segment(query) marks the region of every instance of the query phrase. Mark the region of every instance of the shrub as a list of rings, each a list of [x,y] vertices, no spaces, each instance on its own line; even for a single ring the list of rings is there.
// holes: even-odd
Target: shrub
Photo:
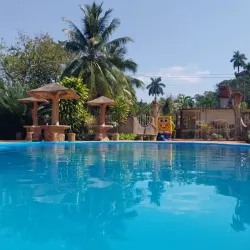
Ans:
[[[125,133],[121,133],[119,137],[120,140],[135,140],[137,136],[133,134]]]
[[[91,117],[89,114],[87,110],[84,106],[86,99],[87,101],[89,89],[82,83],[82,79],[81,78],[69,77],[64,77],[60,83],[60,84],[65,87],[73,90],[76,91],[80,98],[75,100],[61,100],[59,104],[60,118],[60,123],[63,125],[70,125],[71,129],[70,128],[71,132],[75,133],[79,135],[83,132],[82,129],[85,122],[89,122],[88,121],[89,118],[91,121]]]
[[[211,140],[218,140],[223,139],[223,136],[219,134],[213,133],[211,136]]]
[[[213,121],[212,121],[208,123],[209,125],[210,126],[215,129],[228,129],[229,127],[229,125],[227,121],[222,119],[218,119]]]

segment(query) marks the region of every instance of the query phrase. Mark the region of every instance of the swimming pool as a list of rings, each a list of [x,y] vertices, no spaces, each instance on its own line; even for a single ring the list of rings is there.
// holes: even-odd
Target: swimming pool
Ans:
[[[59,249],[74,250],[103,250],[170,249],[205,250],[218,249],[237,250],[250,249],[250,166],[250,147],[207,145],[202,144],[140,143],[33,143],[22,144],[0,144],[0,249],[7,250],[55,250]]]

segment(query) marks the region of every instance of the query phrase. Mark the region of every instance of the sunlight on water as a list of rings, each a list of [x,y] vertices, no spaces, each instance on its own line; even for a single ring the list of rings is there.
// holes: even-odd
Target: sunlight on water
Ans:
[[[249,174],[250,150],[246,147],[216,146],[211,145],[146,143],[97,143],[93,144],[83,143],[74,144],[44,144],[0,145],[0,249],[7,250],[53,250],[61,249],[70,250],[97,250],[176,249],[204,250],[219,249],[236,250],[250,249],[250,178]]]

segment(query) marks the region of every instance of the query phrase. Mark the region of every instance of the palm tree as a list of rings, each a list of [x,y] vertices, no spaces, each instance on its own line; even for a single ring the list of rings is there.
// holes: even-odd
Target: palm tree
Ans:
[[[245,55],[245,54],[240,53],[240,51],[236,50],[238,51],[235,51],[231,60],[229,61],[232,62],[233,62],[233,66],[234,70],[236,68],[238,69],[238,73],[239,73],[239,69],[240,67],[244,68],[246,64],[246,62],[245,62],[247,59]]]
[[[148,90],[149,88],[149,96],[151,95],[155,96],[155,102],[156,100],[158,95],[164,95],[163,88],[163,87],[167,87],[161,82],[161,77],[157,77],[159,78],[151,78],[151,82],[147,87]]]
[[[244,70],[245,70],[247,75],[250,75],[250,62],[249,62],[245,65]]]
[[[178,97],[176,101],[178,106],[180,109],[184,109],[193,108],[195,105],[193,98],[189,96],[186,96],[182,94],[181,94],[179,95],[178,96]]]
[[[125,74],[125,72],[135,73],[137,69],[137,65],[132,59],[126,59],[127,50],[126,46],[128,43],[134,41],[129,37],[123,37],[115,39],[111,41],[109,40],[114,31],[119,27],[120,21],[116,18],[109,22],[112,9],[110,9],[105,12],[103,11],[102,4],[99,5],[94,2],[93,4],[80,7],[84,16],[81,21],[81,29],[77,27],[74,23],[69,20],[63,19],[69,25],[70,29],[64,29],[64,31],[69,37],[69,41],[66,42],[65,49],[75,55],[74,59],[67,65],[61,77],[70,76],[81,77],[88,87],[90,91],[90,98],[97,97],[103,95],[110,97],[114,97],[118,95],[124,95],[131,98],[135,97],[135,92],[133,87],[142,87],[143,83],[139,80]]]

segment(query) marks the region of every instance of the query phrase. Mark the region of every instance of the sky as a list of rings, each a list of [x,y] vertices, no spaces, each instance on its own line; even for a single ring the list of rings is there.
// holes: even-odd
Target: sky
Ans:
[[[213,90],[216,84],[225,79],[233,78],[234,71],[230,60],[234,51],[239,50],[250,58],[250,32],[248,28],[250,4],[250,0],[169,0],[112,0],[100,1],[96,3],[104,2],[104,9],[114,8],[113,16],[120,19],[121,25],[112,38],[123,36],[131,36],[135,42],[128,46],[128,57],[133,59],[139,65],[136,77],[144,81],[145,85],[150,84],[150,77],[162,77],[162,82],[167,86],[164,90],[165,95],[171,94],[175,95],[180,94],[193,95],[197,93],[202,93],[207,90]],[[81,12],[79,6],[94,2],[89,0],[82,1],[77,0],[0,0],[0,36],[8,43],[14,43],[19,29],[32,36],[42,31],[47,32],[57,40],[67,39],[61,29],[68,28],[62,20],[64,16],[80,26]],[[148,96],[148,91],[146,89],[137,91],[138,100],[150,101],[153,99]]]

